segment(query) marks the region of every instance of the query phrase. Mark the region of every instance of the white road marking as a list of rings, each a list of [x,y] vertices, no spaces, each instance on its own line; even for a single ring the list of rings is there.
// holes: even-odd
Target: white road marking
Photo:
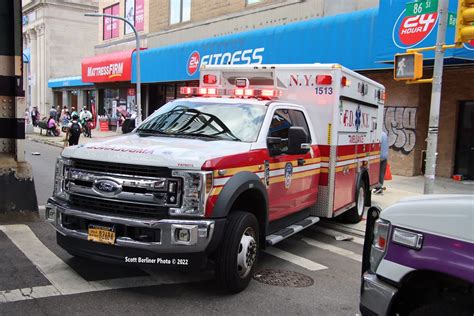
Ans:
[[[328,267],[305,258],[296,255],[280,249],[275,247],[270,247],[264,251],[274,256],[290,262],[294,264],[298,265],[311,271],[316,271],[321,270],[328,269]]]
[[[156,274],[149,276],[134,277],[103,280],[90,282],[85,280],[68,265],[44,245],[36,236],[27,225],[8,225],[0,226],[0,231],[3,231],[8,237],[25,255],[49,281],[52,285],[5,291],[0,291],[0,303],[31,299],[34,298],[73,294],[106,290],[125,288],[192,282],[204,280],[209,278],[209,276],[201,274],[197,276],[191,275],[185,275],[176,271],[168,271],[162,275]]]
[[[24,300],[48,297],[62,295],[53,285],[48,285],[46,286],[41,286],[12,290],[0,291],[0,303],[4,303],[9,302]]]
[[[328,244],[309,238],[303,237],[301,240],[306,243],[312,246],[322,249],[327,250],[334,253],[351,259],[360,262],[362,262],[362,256],[349,250],[348,250],[334,246],[330,244]]]
[[[338,231],[329,229],[319,226],[313,226],[315,230],[327,235],[334,237],[342,235],[346,235],[352,237],[352,242],[362,245],[364,244],[364,239],[362,238],[351,235],[348,235]]]

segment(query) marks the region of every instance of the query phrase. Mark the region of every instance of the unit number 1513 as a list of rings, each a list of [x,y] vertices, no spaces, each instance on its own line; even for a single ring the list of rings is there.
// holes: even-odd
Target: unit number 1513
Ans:
[[[329,95],[333,94],[333,88],[331,87],[316,87],[315,90],[317,95]]]

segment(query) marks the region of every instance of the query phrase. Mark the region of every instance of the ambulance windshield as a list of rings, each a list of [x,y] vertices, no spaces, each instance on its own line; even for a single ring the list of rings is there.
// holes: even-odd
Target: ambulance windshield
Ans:
[[[136,132],[143,135],[150,134],[168,136],[204,138],[248,142],[253,142],[257,140],[258,134],[266,113],[267,107],[263,105],[241,103],[237,104],[204,102],[198,102],[178,100],[169,103],[163,106],[144,122],[139,127]]]

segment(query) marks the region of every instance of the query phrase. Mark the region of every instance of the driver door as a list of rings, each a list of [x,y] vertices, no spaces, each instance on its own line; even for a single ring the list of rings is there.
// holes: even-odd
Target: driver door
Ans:
[[[277,144],[267,145],[269,156],[268,164],[269,170],[269,184],[268,189],[270,205],[269,221],[273,221],[297,212],[315,203],[317,193],[319,170],[309,166],[312,159],[312,150],[304,154],[288,154],[288,136],[290,127],[295,126],[302,127],[306,132],[308,136],[308,143],[311,143],[309,130],[304,113],[298,110],[292,109],[280,109],[274,111],[267,137],[274,137],[281,138],[281,142]]]

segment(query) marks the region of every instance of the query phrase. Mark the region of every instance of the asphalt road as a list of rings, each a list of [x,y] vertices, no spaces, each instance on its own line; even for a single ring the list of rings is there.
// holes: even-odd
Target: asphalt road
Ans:
[[[308,278],[303,287],[275,286],[253,280],[245,291],[236,295],[229,295],[221,292],[213,279],[213,272],[186,273],[159,269],[149,266],[141,268],[129,266],[106,264],[73,257],[56,245],[54,229],[44,221],[0,226],[0,289],[0,315],[24,315],[126,314],[221,315],[353,315],[359,314],[358,307],[360,279],[360,264],[362,249],[360,237],[349,241],[337,241],[332,235],[338,233],[327,229],[322,229],[318,224],[280,243],[260,256],[256,275],[261,275],[265,269],[272,269],[270,276],[282,281],[282,276],[274,272],[297,272]],[[52,190],[55,159],[61,149],[28,141],[26,147],[27,158],[33,166],[39,204],[43,206]],[[40,156],[33,156],[30,152],[39,152]]]

